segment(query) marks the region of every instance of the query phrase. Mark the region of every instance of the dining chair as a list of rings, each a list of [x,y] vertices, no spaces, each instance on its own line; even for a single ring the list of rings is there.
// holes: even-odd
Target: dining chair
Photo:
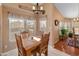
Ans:
[[[24,48],[23,46],[22,39],[20,35],[17,35],[15,34],[17,46],[18,48],[18,56],[32,56],[30,55],[36,56],[36,48],[33,48],[33,49],[30,54],[29,51]]]
[[[15,35],[16,41],[18,49],[18,56],[26,56],[27,54],[26,55],[26,50],[24,48],[22,43],[21,36],[16,34]]]
[[[39,45],[38,50],[39,56],[41,56],[42,52],[46,57],[48,54],[48,46],[50,33],[46,34],[43,34],[41,40],[41,44]]]
[[[24,39],[28,38],[29,36],[29,32],[24,31],[22,32],[21,33],[21,38]]]

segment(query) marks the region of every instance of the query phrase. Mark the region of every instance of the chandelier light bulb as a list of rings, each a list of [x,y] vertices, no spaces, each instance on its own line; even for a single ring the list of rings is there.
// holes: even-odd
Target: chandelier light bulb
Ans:
[[[78,21],[78,18],[77,19]]]
[[[45,14],[45,9],[44,11],[43,6],[40,6],[38,3],[32,7],[34,13],[37,14]]]
[[[35,10],[35,6],[33,6],[33,10]]]
[[[75,17],[73,20],[75,21]]]
[[[43,6],[40,6],[40,10],[43,10]]]

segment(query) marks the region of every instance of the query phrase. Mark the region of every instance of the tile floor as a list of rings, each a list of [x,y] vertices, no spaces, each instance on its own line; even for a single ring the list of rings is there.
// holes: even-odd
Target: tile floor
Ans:
[[[51,47],[50,45],[48,48],[48,56],[69,56],[69,55],[56,49]],[[2,54],[2,56],[18,56],[17,49],[14,49],[12,50]],[[42,56],[43,56],[43,55],[42,54]]]

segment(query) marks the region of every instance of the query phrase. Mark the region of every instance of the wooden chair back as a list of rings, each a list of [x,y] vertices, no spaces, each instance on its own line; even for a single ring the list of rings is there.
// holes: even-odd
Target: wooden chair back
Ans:
[[[29,37],[29,33],[25,31],[21,32],[21,38],[24,39],[28,38]]]
[[[21,56],[25,56],[26,55],[25,50],[23,47],[22,40],[20,35],[16,35],[15,33],[16,40],[18,51],[18,55]]]
[[[43,34],[41,40],[40,48],[39,49],[39,53],[41,56],[41,53],[44,53],[47,57],[48,53],[48,46],[50,33],[46,34]]]
[[[46,34],[43,34],[42,36],[41,43],[41,47],[48,45],[49,41],[49,37],[50,33]]]

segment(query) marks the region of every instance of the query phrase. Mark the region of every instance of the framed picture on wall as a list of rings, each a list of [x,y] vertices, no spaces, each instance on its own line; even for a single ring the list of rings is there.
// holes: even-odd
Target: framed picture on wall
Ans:
[[[55,26],[58,26],[59,24],[59,22],[56,18],[55,20]]]

